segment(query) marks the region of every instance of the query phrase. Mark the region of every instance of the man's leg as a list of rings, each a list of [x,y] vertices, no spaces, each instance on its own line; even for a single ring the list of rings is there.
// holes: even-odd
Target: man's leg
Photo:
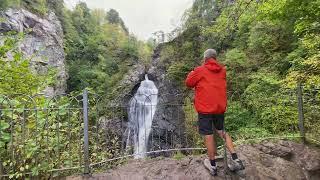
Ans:
[[[232,162],[237,165],[234,166],[230,166],[228,167],[232,170],[243,170],[244,168],[242,161],[238,158],[237,154],[235,151],[234,144],[233,144],[231,136],[227,133],[225,132],[224,123],[224,115],[215,115],[216,121],[214,121],[214,125],[217,130],[218,135],[223,139],[226,143],[227,148],[231,154],[232,158]]]
[[[225,141],[226,141],[226,144],[227,148],[231,154],[233,160],[239,159],[238,158],[237,153],[236,153],[233,142],[231,137],[228,133],[224,132],[223,134],[223,131],[218,131],[219,136]]]
[[[219,136],[225,141],[226,141],[226,145],[228,149],[231,154],[235,153],[235,150],[233,142],[231,136],[227,133],[225,131],[225,133],[221,130],[219,130],[217,131]]]
[[[215,160],[216,149],[216,145],[215,140],[213,134],[213,126],[212,115],[204,114],[200,114],[199,112],[199,133],[204,136],[204,139],[207,150],[208,156],[209,159],[205,159],[204,162],[205,167],[209,170],[212,175],[217,175],[217,168]]]
[[[210,161],[215,160],[215,156],[217,151],[216,149],[216,145],[214,136],[212,135],[206,135],[205,138],[205,144],[207,149],[207,153]]]

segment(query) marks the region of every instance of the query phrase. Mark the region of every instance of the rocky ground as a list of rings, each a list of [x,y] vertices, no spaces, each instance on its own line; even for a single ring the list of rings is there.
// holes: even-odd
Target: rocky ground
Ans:
[[[100,174],[95,174],[88,178],[80,177],[68,177],[67,180],[80,180],[84,179],[97,180],[103,179],[114,180],[147,180],[151,179],[160,180],[187,180],[226,179],[247,179],[258,180],[262,179],[283,180],[320,180],[320,150],[318,149],[292,142],[286,141],[280,141],[276,143],[266,141],[255,145],[243,145],[238,147],[239,156],[245,163],[246,169],[242,172],[236,173],[229,173],[229,175],[225,175],[223,169],[223,160],[219,160],[218,165],[220,170],[218,176],[212,177],[203,165],[204,156],[196,156],[186,157],[179,160],[166,158],[159,158],[143,160],[132,160],[122,166]]]

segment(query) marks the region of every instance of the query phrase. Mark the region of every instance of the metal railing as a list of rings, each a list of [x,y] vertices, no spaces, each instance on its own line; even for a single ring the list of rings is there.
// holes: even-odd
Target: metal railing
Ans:
[[[40,96],[11,95],[11,96],[0,95],[0,177],[5,178],[19,178],[37,176],[61,176],[73,173],[88,174],[99,168],[109,168],[121,163],[126,159],[137,156],[127,142],[128,138],[126,131],[129,125],[128,118],[129,100],[133,98],[130,94],[125,98],[111,102],[106,102],[102,97],[89,93],[86,89],[81,95],[73,96],[56,96],[51,98]],[[300,139],[320,143],[316,138],[320,136],[320,118],[319,92],[318,88],[304,88],[299,84],[297,89],[284,90],[276,96],[277,101],[271,97],[259,100],[255,102],[249,101],[251,95],[234,93],[229,95],[229,103],[226,115],[226,128],[237,142],[245,142],[253,140],[274,139]],[[152,105],[156,110],[153,120],[152,129],[146,143],[147,150],[144,154],[151,157],[160,156],[172,156],[178,152],[186,155],[194,153],[203,153],[205,149],[201,137],[198,133],[197,126],[197,114],[193,107],[193,98],[186,95],[159,94],[158,105]],[[222,141],[217,141],[222,145]]]

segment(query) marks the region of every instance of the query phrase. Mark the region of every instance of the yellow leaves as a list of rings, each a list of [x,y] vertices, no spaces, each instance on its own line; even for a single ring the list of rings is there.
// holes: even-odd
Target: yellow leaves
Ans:
[[[308,34],[306,35],[301,39],[300,40],[302,44],[302,46],[308,50],[309,52],[314,53],[319,53],[320,49],[320,35],[318,34]]]
[[[297,71],[293,71],[289,73],[284,80],[281,81],[281,85],[282,83],[284,87],[290,88],[294,89],[292,88],[296,88],[297,84],[298,81],[303,79],[304,76],[298,72]]]
[[[320,73],[320,53],[318,54],[317,54],[309,58],[305,61],[304,60],[303,64],[310,67],[309,70],[310,71]]]
[[[285,13],[284,11],[287,1],[288,0],[271,0],[263,2],[261,6],[259,6],[258,11],[259,17],[264,19],[267,18],[275,18],[281,16]]]
[[[26,127],[29,129],[35,129],[36,125],[36,121],[34,120],[29,120]]]
[[[306,86],[311,85],[319,85],[320,83],[320,54],[317,54],[307,59],[300,63],[304,66],[303,67],[301,70],[295,70],[290,72],[283,81],[283,85],[284,83],[286,87],[295,87],[297,82],[303,82]]]
[[[320,76],[318,75],[311,75],[310,77],[309,75],[307,82],[306,80],[306,85],[313,86],[319,86],[320,82]]]

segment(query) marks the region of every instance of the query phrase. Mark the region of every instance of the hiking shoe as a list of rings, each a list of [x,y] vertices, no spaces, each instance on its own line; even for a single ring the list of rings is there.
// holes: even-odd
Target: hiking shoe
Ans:
[[[237,171],[244,170],[245,168],[242,161],[239,159],[234,159],[236,160],[231,159],[231,163],[229,164],[228,165],[229,169],[232,171]]]
[[[208,169],[211,175],[216,176],[217,176],[217,166],[212,166],[209,159],[205,159],[204,161],[204,165],[206,168],[207,169]]]

